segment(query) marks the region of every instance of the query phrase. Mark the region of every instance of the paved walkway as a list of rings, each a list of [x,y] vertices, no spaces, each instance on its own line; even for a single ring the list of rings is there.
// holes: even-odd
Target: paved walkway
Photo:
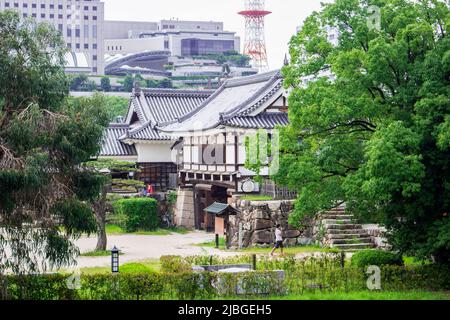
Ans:
[[[225,252],[209,247],[196,246],[192,244],[199,244],[214,240],[214,234],[196,231],[185,234],[180,234],[174,233],[170,235],[163,236],[141,235],[108,235],[108,243],[107,248],[110,249],[114,246],[123,251],[124,254],[120,256],[120,263],[150,259],[158,259],[164,255],[179,255],[183,256],[209,254],[207,255],[231,256],[238,253]],[[97,267],[110,265],[110,256],[98,257],[82,257],[81,255],[78,259],[78,267]],[[95,249],[97,239],[95,235],[91,237],[79,239],[76,243],[80,249],[81,253],[92,251]]]

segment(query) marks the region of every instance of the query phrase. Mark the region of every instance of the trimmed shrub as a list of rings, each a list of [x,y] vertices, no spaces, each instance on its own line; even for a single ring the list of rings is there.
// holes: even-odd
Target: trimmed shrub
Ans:
[[[122,222],[122,227],[128,232],[135,232],[139,230],[154,230],[158,228],[158,205],[157,200],[150,198],[132,198],[130,199],[122,199],[115,202],[114,207],[115,213],[119,216],[123,217]]]
[[[263,260],[259,271],[234,274],[226,273],[182,271],[191,268],[187,260],[193,261],[194,257],[186,258],[171,256],[161,257],[165,273],[149,272],[138,263],[128,263],[129,273],[122,267],[119,274],[81,274],[81,288],[77,290],[69,289],[66,282],[69,275],[57,274],[29,275],[22,276],[6,275],[0,276],[0,299],[21,300],[25,299],[42,300],[130,300],[153,299],[213,299],[219,297],[262,297],[268,294],[281,296],[287,294],[296,295],[314,292],[351,292],[367,290],[367,276],[365,268],[347,266],[343,268],[333,261],[317,257],[289,258],[287,263],[282,264],[281,260],[270,267],[285,269],[285,279],[280,279],[274,271],[263,270],[270,265]],[[450,266],[431,264],[420,266],[405,266],[385,265],[381,266],[381,291],[406,291],[411,290],[450,291]],[[214,257],[214,262],[228,260],[235,264],[237,257],[223,258]],[[204,262],[203,257],[197,257],[196,262]]]
[[[161,271],[167,273],[183,273],[187,272],[192,271],[192,267],[191,266],[186,260],[179,256],[161,256],[160,259],[161,267]]]
[[[362,268],[372,265],[380,266],[385,265],[394,265],[403,266],[403,261],[402,256],[391,252],[379,250],[364,250],[357,252],[352,256],[351,261],[351,265]]]

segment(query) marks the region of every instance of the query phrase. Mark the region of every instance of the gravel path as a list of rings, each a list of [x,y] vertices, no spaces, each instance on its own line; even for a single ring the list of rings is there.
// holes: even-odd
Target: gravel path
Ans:
[[[238,254],[236,253],[225,252],[209,247],[196,246],[192,244],[199,244],[214,240],[214,234],[196,231],[185,234],[172,233],[171,235],[160,236],[144,235],[108,235],[108,250],[115,246],[125,253],[120,256],[120,263],[150,259],[158,259],[164,255],[179,255],[183,256],[207,254],[209,255],[230,256]],[[110,265],[110,256],[98,257],[84,257],[80,256],[78,259],[78,267],[82,268],[87,267],[101,267]],[[88,252],[95,249],[97,239],[94,235],[93,237],[79,239],[76,243],[80,249],[80,253]]]

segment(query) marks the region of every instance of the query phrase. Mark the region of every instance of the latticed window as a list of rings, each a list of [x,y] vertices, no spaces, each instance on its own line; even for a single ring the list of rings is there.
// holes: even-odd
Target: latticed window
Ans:
[[[176,179],[177,169],[176,165],[172,163],[140,163],[139,166],[141,170],[139,174],[139,180],[143,181],[146,184],[151,184],[155,191],[165,191],[169,189],[173,189],[174,179]],[[176,188],[176,181],[175,186]]]

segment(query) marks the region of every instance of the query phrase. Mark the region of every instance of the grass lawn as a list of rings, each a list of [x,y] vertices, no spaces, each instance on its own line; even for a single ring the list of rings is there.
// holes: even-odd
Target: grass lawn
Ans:
[[[96,257],[107,256],[111,256],[111,251],[109,250],[102,251],[98,251],[94,250],[95,251],[91,251],[80,254],[80,256],[87,257]],[[121,252],[120,251],[119,255],[123,255],[125,253]]]
[[[216,246],[215,240],[211,240],[213,241],[210,241],[198,244],[195,244],[195,246],[206,247],[211,247],[215,248]],[[219,249],[223,249],[224,250],[226,249],[226,245],[225,238],[221,237],[219,239]]]
[[[240,249],[226,249],[226,244],[224,238],[219,238],[219,249],[224,251],[233,252],[238,252],[248,254],[268,254],[272,251],[272,247],[264,248],[252,247]],[[329,248],[323,248],[319,246],[309,245],[307,246],[302,246],[288,247],[284,248],[284,253],[289,254],[309,253],[316,252],[333,252],[333,250]],[[216,245],[214,240],[206,242],[199,244],[195,244],[195,246],[206,247],[210,247],[214,248]],[[280,250],[278,249],[274,255],[276,256],[280,255]]]
[[[404,256],[403,259],[404,264],[407,265],[415,266],[416,265],[424,265],[432,263],[430,260],[420,260],[416,258],[412,257]]]
[[[248,195],[240,197],[241,200],[256,201],[269,201],[273,200],[273,197],[269,196],[261,195]]]
[[[159,260],[155,259],[148,259],[150,260],[145,260],[134,262],[125,263],[122,265],[120,265],[120,272],[123,273],[147,272],[159,272],[161,267]],[[88,267],[80,269],[81,273],[86,274],[100,274],[111,273],[111,269],[110,265],[105,267]]]
[[[121,227],[117,225],[111,224],[107,224],[106,227],[106,233],[110,235],[122,235],[126,234],[141,235],[151,235],[160,236],[169,235],[173,233],[185,234],[189,232],[189,230],[185,228],[179,227],[177,227],[166,229],[159,228],[159,229],[151,231],[139,231],[131,233],[127,232]]]
[[[283,251],[287,254],[298,254],[302,253],[323,252],[332,252],[332,249],[320,247],[321,246],[307,245],[305,246],[304,246],[285,247]],[[239,250],[233,250],[236,252],[240,252],[250,254],[270,254],[273,248],[271,247],[265,248],[251,247],[249,248],[244,248]],[[280,254],[280,249],[277,249],[274,254],[275,256],[279,256]]]
[[[338,293],[306,293],[302,295],[296,295],[280,297],[270,297],[264,298],[270,300],[450,300],[450,292],[439,292],[421,291],[387,292],[380,291],[382,292],[360,291],[362,292]]]

